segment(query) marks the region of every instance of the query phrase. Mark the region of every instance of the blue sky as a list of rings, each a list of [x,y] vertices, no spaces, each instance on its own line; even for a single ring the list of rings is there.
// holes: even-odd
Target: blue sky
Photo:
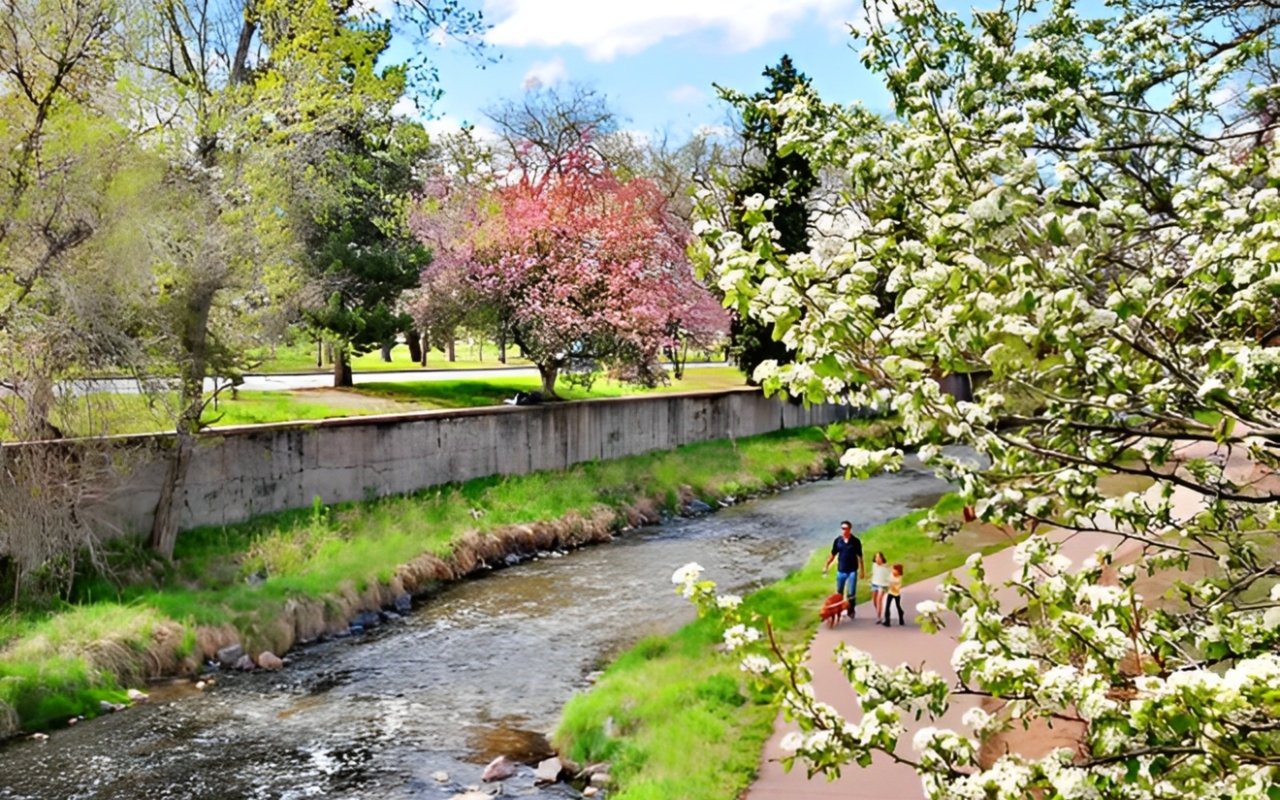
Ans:
[[[627,128],[651,134],[666,132],[679,141],[699,126],[722,124],[726,112],[715,96],[713,82],[750,92],[764,86],[761,70],[787,52],[801,70],[809,75],[824,98],[847,103],[859,99],[877,111],[887,107],[887,93],[860,65],[846,25],[861,13],[861,0],[579,0],[483,0],[490,48],[500,60],[483,68],[455,42],[433,52],[445,94],[431,111],[438,120],[429,126],[451,127],[465,121],[484,126],[483,109],[502,99],[518,97],[536,79],[544,84],[585,83],[606,94]]]

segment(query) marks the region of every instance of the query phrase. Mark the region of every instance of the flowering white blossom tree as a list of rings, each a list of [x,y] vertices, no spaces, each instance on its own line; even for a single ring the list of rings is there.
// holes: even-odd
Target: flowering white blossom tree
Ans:
[[[851,647],[836,654],[861,700],[863,719],[851,723],[814,698],[804,671],[730,610],[726,645],[749,652],[744,668],[786,689],[784,704],[802,727],[786,744],[815,770],[885,758],[910,761],[930,797],[1018,798],[1280,797],[1280,601],[1277,528],[1280,518],[1280,208],[1280,85],[1273,71],[1280,9],[1265,0],[1111,0],[1092,17],[1070,0],[1012,0],[959,17],[929,0],[867,0],[862,63],[883,78],[896,105],[893,118],[824,103],[806,86],[771,102],[787,124],[781,147],[804,155],[824,177],[809,252],[782,252],[767,198],[751,198],[735,210],[752,224],[733,230],[715,193],[702,194],[701,259],[735,308],[775,327],[798,361],[762,365],[756,375],[772,390],[893,410],[900,418],[906,443],[950,480],[983,520],[1022,526],[1036,521],[1075,531],[1118,530],[1136,556],[1122,565],[1107,552],[1071,565],[1051,536],[1033,535],[1018,546],[1015,603],[1000,603],[978,557],[969,561],[970,582],[947,581],[940,599],[917,608],[926,627],[942,625],[944,606],[959,616],[954,682],[924,668],[884,667]],[[990,738],[1035,721],[1065,719],[1080,725],[1080,746],[1038,758],[980,755]],[[957,695],[993,697],[996,703],[967,712],[959,730],[928,726],[915,735],[910,759],[898,745],[904,718],[938,719]],[[898,463],[900,451],[850,451],[842,462],[861,477]],[[1148,475],[1154,488],[1108,499],[1098,489],[1100,474]],[[1181,576],[1164,603],[1144,602],[1137,589],[1153,574]],[[943,394],[935,380],[945,373],[975,377],[972,402]],[[676,581],[703,607],[715,606],[714,588],[687,570]],[[939,444],[971,445],[989,462],[984,470],[945,455]],[[1191,492],[1198,500],[1193,514],[1174,510]]]

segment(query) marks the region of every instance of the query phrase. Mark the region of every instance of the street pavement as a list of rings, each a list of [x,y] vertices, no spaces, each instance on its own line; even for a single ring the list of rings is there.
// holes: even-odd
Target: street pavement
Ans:
[[[537,368],[528,366],[474,369],[435,369],[429,368],[389,371],[366,371],[354,373],[353,380],[356,385],[370,383],[469,380],[516,377],[538,377]],[[239,389],[245,391],[279,391],[326,388],[333,387],[333,372],[307,372],[303,373],[246,374]],[[109,377],[70,381],[63,385],[66,390],[78,395],[94,392],[104,392],[120,394],[136,394],[141,391],[138,382],[131,378]],[[226,387],[227,379],[206,378],[205,391],[212,392],[219,386]],[[724,362],[697,362],[685,365],[691,367],[736,368]]]

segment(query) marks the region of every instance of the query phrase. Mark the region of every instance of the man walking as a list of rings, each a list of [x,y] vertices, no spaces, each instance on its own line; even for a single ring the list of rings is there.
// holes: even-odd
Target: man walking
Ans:
[[[841,535],[834,540],[830,554],[823,568],[823,574],[825,575],[833,561],[837,561],[836,582],[836,592],[845,595],[848,599],[848,617],[854,617],[856,586],[858,576],[866,577],[860,540],[853,535],[851,522],[846,520],[841,523]]]

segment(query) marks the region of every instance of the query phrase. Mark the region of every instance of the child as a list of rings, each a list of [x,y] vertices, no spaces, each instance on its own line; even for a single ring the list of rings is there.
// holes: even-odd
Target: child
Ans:
[[[877,622],[886,626],[891,626],[890,615],[891,608],[896,602],[900,627],[905,624],[904,614],[900,595],[902,586],[903,566],[900,562],[892,565],[892,572],[888,582],[887,593],[884,601],[883,620]]]
[[[874,557],[871,578],[871,598],[875,611],[876,618],[878,621],[883,612],[883,607],[885,592],[890,581],[890,570],[882,551],[877,551]]]

